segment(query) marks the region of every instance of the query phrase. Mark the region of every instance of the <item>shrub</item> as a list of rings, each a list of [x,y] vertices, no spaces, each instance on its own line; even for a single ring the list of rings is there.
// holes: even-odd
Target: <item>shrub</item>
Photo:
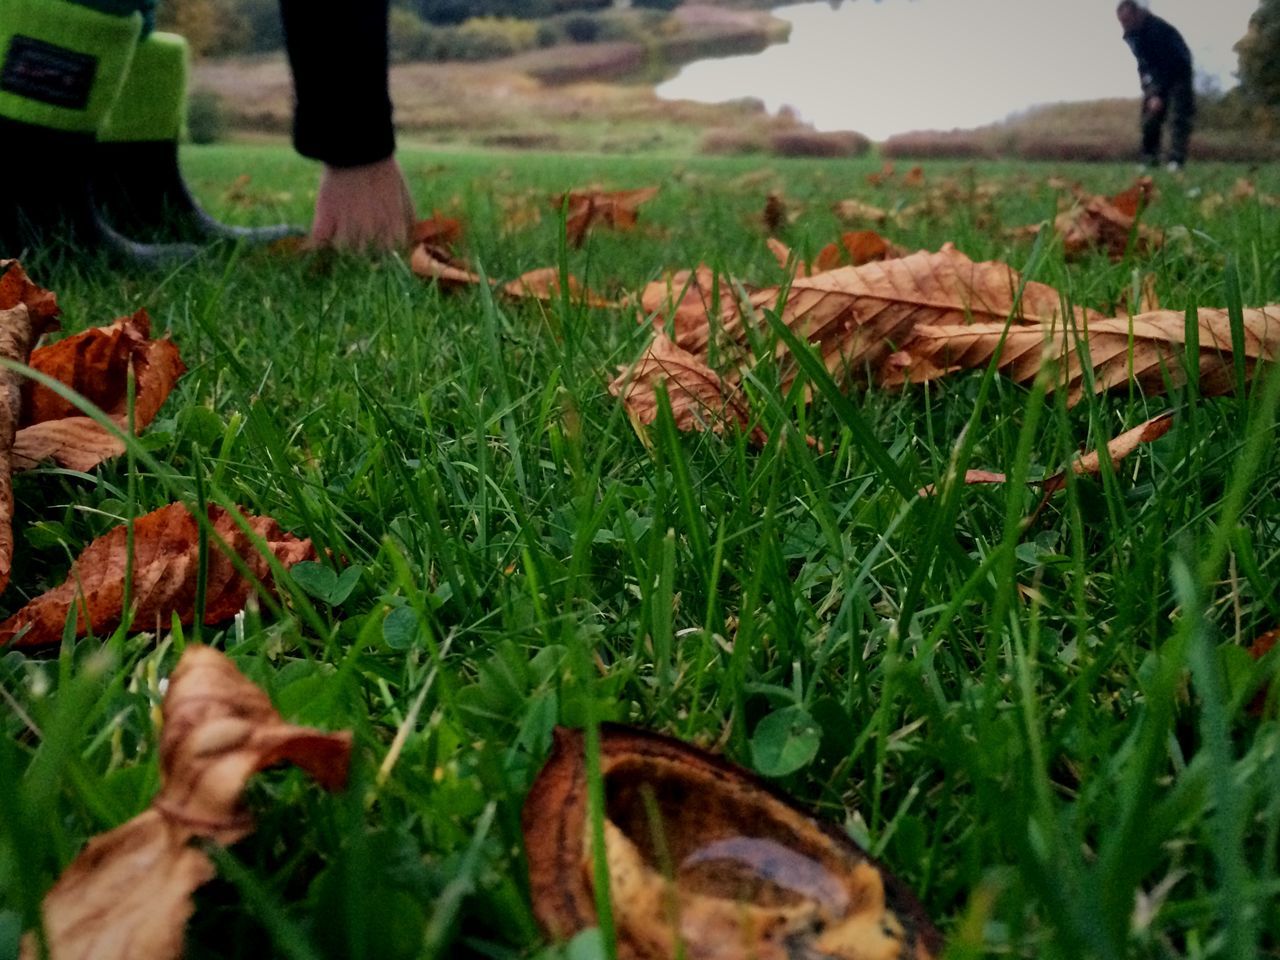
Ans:
[[[601,27],[598,21],[588,16],[578,15],[566,19],[564,26],[564,31],[569,40],[575,43],[589,43],[597,41],[601,32]]]
[[[676,9],[684,0],[632,0],[633,7],[670,11]]]
[[[388,35],[388,47],[390,60],[394,63],[431,59],[434,51],[434,30],[411,11],[399,8],[392,8],[389,12]]]
[[[761,153],[768,148],[767,137],[758,129],[747,129],[734,127],[712,128],[705,134],[700,143],[699,150],[702,154],[723,155],[743,155]]]
[[[196,144],[210,144],[220,141],[226,135],[227,121],[221,98],[215,93],[207,90],[197,90],[190,95],[187,107],[187,135],[190,142]]]
[[[468,60],[482,60],[495,59],[534,49],[537,45],[537,25],[531,21],[493,17],[474,17],[450,31],[453,45],[452,58]]]
[[[821,132],[800,128],[776,132],[771,135],[769,146],[772,152],[781,156],[804,157],[856,157],[868,153],[872,144],[864,135],[851,131]]]

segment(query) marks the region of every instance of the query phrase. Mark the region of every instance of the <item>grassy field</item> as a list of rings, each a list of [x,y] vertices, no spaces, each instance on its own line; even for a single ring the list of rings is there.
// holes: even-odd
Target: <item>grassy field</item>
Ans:
[[[49,468],[16,478],[18,554],[5,612],[65,577],[70,558],[107,527],[197,489],[215,491],[312,539],[336,569],[360,569],[354,591],[334,605],[290,588],[279,615],[264,609],[204,638],[225,648],[292,721],[357,732],[352,787],[329,797],[293,771],[259,776],[250,794],[260,829],[217,859],[221,877],[199,893],[188,957],[593,957],[545,945],[530,914],[519,810],[555,726],[621,720],[716,748],[749,768],[761,718],[800,705],[821,733],[815,757],[776,785],[852,834],[920,894],[959,957],[1248,957],[1280,955],[1280,723],[1245,709],[1277,663],[1254,666],[1245,648],[1280,621],[1280,478],[1274,389],[1220,399],[1114,393],[1067,410],[1061,399],[974,373],[906,392],[852,391],[843,405],[821,395],[808,410],[756,383],[769,444],[654,429],[644,444],[604,384],[648,339],[627,312],[494,301],[478,291],[447,295],[410,274],[403,260],[312,259],[216,251],[171,273],[114,273],[93,264],[27,262],[33,278],[58,292],[69,332],[145,307],[181,347],[190,369],[142,444],[167,470],[161,475],[117,461],[87,476]],[[706,262],[751,284],[779,282],[760,221],[767,193],[780,193],[794,218],[782,238],[804,253],[837,238],[832,202],[853,196],[890,209],[917,199],[908,189],[864,182],[880,161],[679,160],[406,151],[402,157],[420,205],[466,218],[465,252],[497,279],[561,261],[602,294],[633,292],[664,271]],[[156,786],[156,704],[182,638],[143,634],[67,644],[54,656],[0,656],[0,956],[8,956],[44,892],[86,839],[144,809]],[[1133,179],[1129,166],[926,164],[930,182],[953,176],[975,199],[884,228],[908,250],[953,242],[976,260],[1004,259],[1083,305],[1106,308],[1149,272],[1166,308],[1280,303],[1280,208],[1229,194],[1244,168],[1199,165],[1164,188],[1147,221],[1173,231],[1166,248],[1144,261],[1066,263],[1058,249],[1008,239],[1004,230],[1053,216],[1056,174],[1111,192]],[[307,219],[316,171],[282,147],[216,147],[186,153],[191,181],[215,212],[241,223]],[[959,449],[973,466],[1037,478],[1083,450],[1169,408],[1178,411],[1172,432],[1100,479],[1074,482],[1024,531],[1038,492],[1022,484],[960,489],[932,501],[900,493],[941,479]],[[663,187],[632,233],[596,232],[583,250],[565,250],[547,195],[587,183]],[[410,734],[388,777],[377,774],[397,729]],[[508,230],[509,211],[535,205],[543,218]],[[1254,175],[1260,193],[1280,194],[1280,169]]]

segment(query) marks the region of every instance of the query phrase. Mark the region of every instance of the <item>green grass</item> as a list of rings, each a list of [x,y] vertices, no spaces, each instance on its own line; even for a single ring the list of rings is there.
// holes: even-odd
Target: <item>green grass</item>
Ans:
[[[722,748],[740,764],[780,768],[771,737],[788,719],[821,732],[778,786],[846,829],[915,889],[951,939],[953,957],[1246,957],[1279,955],[1280,725],[1244,709],[1277,662],[1253,666],[1243,647],[1280,621],[1280,462],[1274,445],[1278,380],[1259,378],[1245,396],[1203,400],[1191,389],[1151,399],[1121,391],[1067,410],[1060,397],[976,373],[900,393],[814,387],[820,397],[807,411],[769,387],[767,369],[751,385],[770,442],[677,433],[661,421],[643,445],[604,383],[647,338],[627,313],[495,302],[479,291],[447,295],[415,278],[400,260],[310,260],[218,252],[169,274],[113,273],[96,264],[28,262],[33,277],[59,292],[68,332],[144,307],[179,343],[190,369],[135,457],[81,476],[50,468],[16,478],[18,555],[5,613],[64,577],[71,557],[111,525],[176,498],[225,497],[313,539],[333,568],[361,571],[350,595],[331,604],[291,587],[277,613],[267,606],[204,638],[225,648],[291,721],[356,731],[352,788],[329,797],[291,771],[260,776],[250,791],[259,831],[217,858],[220,878],[199,893],[189,957],[553,957],[531,918],[519,825],[522,800],[549,748],[552,727],[617,719]],[[708,262],[749,283],[778,282],[759,224],[766,192],[781,188],[797,218],[783,238],[805,253],[836,237],[830,202],[852,195],[888,207],[916,196],[862,181],[878,163],[434,154],[408,149],[402,158],[421,206],[462,212],[469,256],[497,279],[560,261],[602,293],[635,291],[662,271]],[[44,892],[86,839],[142,810],[157,786],[155,708],[183,637],[142,635],[66,643],[57,654],[0,656],[0,955],[7,955]],[[1064,262],[1059,251],[1007,240],[1003,229],[1052,215],[1051,173],[1065,173],[1100,191],[1127,185],[1127,167],[934,164],[927,175],[1004,184],[990,214],[968,204],[885,231],[908,249],[954,242],[974,259],[1005,259],[1084,305],[1105,306],[1131,287],[1135,267],[1153,271],[1165,307],[1280,303],[1280,208],[1227,202],[1210,217],[1170,182],[1148,221],[1189,230],[1146,263]],[[214,211],[242,223],[307,218],[316,172],[284,148],[192,149],[188,174]],[[952,461],[1033,478],[1053,473],[1076,453],[1171,407],[1179,412],[1172,432],[1098,480],[1074,480],[1025,531],[1037,494],[1025,485],[947,489],[928,502],[909,493],[942,477]],[[546,195],[594,181],[618,188],[662,183],[633,234],[595,233],[586,249],[564,253]],[[530,194],[545,208],[542,222],[505,235],[501,200]],[[1185,186],[1228,189],[1243,168],[1194,167]],[[395,766],[378,770],[403,726],[410,732]],[[227,186],[245,172],[249,205],[227,200]],[[1280,193],[1280,170],[1256,175],[1261,190]]]

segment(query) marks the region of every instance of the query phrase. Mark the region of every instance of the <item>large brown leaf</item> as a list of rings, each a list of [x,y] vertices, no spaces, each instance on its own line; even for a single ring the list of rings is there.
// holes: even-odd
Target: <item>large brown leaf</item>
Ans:
[[[182,956],[184,925],[194,909],[190,894],[216,874],[212,863],[196,841],[232,844],[252,832],[253,820],[240,799],[249,778],[257,771],[286,762],[302,767],[326,789],[338,790],[346,783],[351,743],[350,733],[329,734],[284,723],[264,693],[247,680],[227,657],[211,648],[191,644],[184,652],[170,679],[163,706],[163,725],[159,751],[162,786],[148,810],[113,830],[92,839],[45,897],[42,914],[51,960],[168,960]],[[34,960],[41,954],[33,934],[23,940],[22,960]]]
[[[794,281],[788,289],[768,288],[752,294],[741,318],[776,310],[792,332],[816,346],[826,366],[838,381],[883,379],[882,365],[898,346],[912,340],[917,327],[950,324],[1004,323],[1011,317],[1017,325],[1051,323],[1063,316],[1060,293],[1047,285],[1031,282],[1024,285],[1015,270],[998,262],[975,263],[949,243],[936,253],[922,251],[905,257],[829,271]],[[776,353],[783,370],[782,385],[785,390],[797,373],[784,345],[780,344]],[[725,323],[732,331],[733,319]]]
[[[122,524],[92,542],[76,561],[65,582],[33,600],[0,625],[0,646],[34,647],[59,643],[72,605],[77,611],[77,635],[110,633],[123,621],[128,528]],[[167,627],[175,614],[184,625],[194,622],[199,558],[198,523],[184,504],[172,504],[136,519],[134,526],[133,580],[131,594],[134,609],[133,623],[140,629]],[[215,624],[229,620],[243,608],[256,585],[239,573],[228,554],[236,555],[266,590],[272,586],[269,562],[226,510],[212,504],[207,510],[213,533],[209,540],[204,623]],[[285,569],[316,556],[310,540],[300,540],[285,532],[271,518],[246,516],[249,526]],[[217,545],[216,536],[224,540],[226,552]]]
[[[888,960],[926,960],[941,952],[941,937],[916,898],[842,832],[799,811],[750,774],[717,757],[674,740],[633,729],[601,727],[600,762],[605,794],[604,845],[620,959],[665,960],[681,955],[691,960]],[[534,913],[551,936],[562,941],[597,923],[593,889],[596,866],[590,837],[584,740],[578,732],[558,729],[552,754],[532,787],[522,815]]]
[[[105,327],[92,329],[33,352],[30,365],[86,397],[103,410],[123,431],[129,426],[128,375],[132,367],[135,384],[133,427],[139,433],[152,422],[186,369],[175,344],[168,338],[150,340],[150,321],[145,309]],[[42,385],[27,382],[23,424],[14,441],[14,469],[29,469],[44,460],[52,460],[70,469],[86,471],[125,452],[124,443],[91,418],[79,414],[77,407]]]
[[[31,282],[16,260],[0,260],[0,358],[23,364],[28,363],[33,345],[46,328],[53,323],[58,311],[54,295]],[[0,593],[6,588],[10,578],[14,545],[12,528],[14,504],[11,478],[15,459],[14,446],[21,414],[23,378],[15,371],[4,369],[0,371]]]
[[[1076,189],[1074,202],[1054,220],[1054,230],[1061,238],[1067,258],[1077,258],[1096,250],[1104,251],[1115,261],[1121,260],[1130,249],[1141,255],[1159,247],[1164,240],[1159,232],[1137,222],[1138,216],[1156,197],[1154,184],[1149,177],[1143,177],[1127,190],[1113,197],[1088,194]],[[1040,224],[1014,230],[1014,235],[1033,236],[1039,232]]]
[[[896,370],[891,382],[924,382],[957,371],[983,367],[997,354],[999,370],[1020,383],[1033,381],[1044,364],[1055,365],[1051,388],[1067,389],[1068,404],[1076,404],[1086,392],[1086,365],[1080,342],[1086,343],[1095,388],[1099,392],[1134,381],[1146,394],[1155,395],[1186,381],[1186,324],[1182,311],[1158,311],[1129,318],[1090,320],[1071,329],[1061,324],[1039,324],[1010,328],[1002,346],[1003,324],[921,326],[895,359]],[[1236,388],[1229,314],[1224,310],[1198,310],[1199,353],[1191,367],[1198,369],[1200,392],[1205,395],[1225,394]],[[1251,378],[1258,365],[1272,362],[1280,352],[1280,305],[1244,311],[1244,371]]]

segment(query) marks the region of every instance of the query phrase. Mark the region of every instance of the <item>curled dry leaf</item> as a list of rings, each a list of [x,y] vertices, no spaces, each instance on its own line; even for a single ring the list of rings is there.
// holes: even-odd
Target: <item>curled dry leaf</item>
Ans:
[[[621,191],[608,192],[596,187],[573,191],[553,198],[554,209],[566,211],[566,233],[568,241],[573,247],[581,247],[590,229],[598,225],[622,231],[632,229],[637,221],[639,207],[659,194],[659,187],[652,187]]]
[[[941,937],[914,896],[842,832],[797,810],[755,777],[717,757],[674,740],[624,727],[601,727],[601,774],[605,785],[604,843],[620,959],[663,960],[682,955],[690,960],[924,960],[941,952]],[[523,808],[523,824],[534,913],[551,936],[562,941],[597,923],[593,893],[594,873],[583,736],[559,728],[551,756],[535,782]]]
[[[437,211],[429,218],[417,221],[411,230],[410,239],[413,246],[424,244],[446,248],[450,247],[459,241],[463,232],[462,222],[455,218],[444,217]]]
[[[1046,363],[1056,367],[1050,389],[1067,389],[1068,404],[1075,405],[1087,390],[1085,358],[1079,346],[1086,341],[1095,390],[1100,392],[1134,381],[1148,396],[1164,393],[1169,385],[1182,385],[1186,380],[1186,324],[1183,312],[1158,311],[1140,316],[1078,322],[1074,330],[1061,324],[1040,323],[1006,329],[1003,324],[921,326],[894,359],[895,375],[891,382],[925,382],[959,370],[982,368],[998,353],[997,368],[1020,383],[1032,382]],[[1227,394],[1236,388],[1231,329],[1227,310],[1198,310],[1199,352],[1191,366],[1197,370],[1202,395]],[[1272,362],[1280,351],[1280,306],[1244,310],[1244,371],[1250,379],[1259,365]]]
[[[1118,469],[1121,462],[1144,444],[1153,442],[1167,434],[1173,424],[1173,412],[1166,412],[1116,437],[1107,444],[1105,449],[1113,469]],[[1101,472],[1102,450],[1093,450],[1081,455],[1071,463],[1070,467],[1043,480],[1043,494],[1046,499],[1066,487],[1068,472],[1081,476],[1096,476]],[[1007,482],[1006,474],[977,470],[968,470],[963,480],[963,485],[996,484]],[[931,484],[918,491],[920,496],[932,496],[936,491],[935,485]]]
[[[77,635],[111,633],[123,620],[128,528],[123,524],[93,541],[76,560],[65,582],[33,600],[0,625],[0,646],[33,647],[60,643],[64,625],[74,604],[77,612]],[[172,504],[138,518],[134,523],[133,581],[131,595],[134,606],[133,622],[140,629],[149,629],[158,622],[166,627],[175,614],[186,626],[194,622],[199,554],[198,523],[184,504]],[[230,619],[243,608],[257,585],[241,575],[227,553],[237,556],[264,589],[272,589],[270,563],[227,511],[211,504],[207,514],[212,527],[207,558],[205,624],[217,624]],[[275,521],[267,517],[244,516],[253,532],[285,569],[301,561],[316,559],[310,539],[300,540],[283,531]]]
[[[503,285],[500,289],[506,295],[514,299],[533,299],[546,302],[558,300],[561,295],[561,272],[558,267],[546,267],[532,270]],[[617,305],[598,295],[583,285],[576,277],[569,275],[567,284],[569,300],[599,309]]]
[[[150,340],[150,321],[144,309],[129,318],[123,318],[106,327],[93,329],[33,352],[31,366],[87,397],[107,414],[122,430],[129,426],[128,375],[132,367],[135,384],[133,427],[139,433],[154,420],[180,377],[187,371],[176,346],[169,338]],[[86,471],[125,452],[124,443],[91,418],[79,414],[78,408],[44,386],[28,381],[24,425],[14,440],[14,469],[29,469],[44,460],[52,460],[70,469]]]
[[[1142,254],[1160,247],[1164,240],[1159,232],[1137,222],[1138,214],[1155,200],[1155,186],[1149,177],[1144,177],[1127,190],[1113,197],[1089,195],[1077,190],[1075,202],[1055,219],[1054,228],[1062,240],[1065,255],[1070,258],[1082,256],[1094,250],[1105,250],[1114,261],[1122,260],[1131,245],[1135,253]],[[1039,232],[1040,224],[1013,230],[1014,235],[1033,236]]]
[[[35,341],[54,321],[59,310],[54,295],[32,283],[16,260],[0,260],[0,358],[27,365]],[[14,545],[12,527],[14,504],[11,477],[17,457],[14,449],[22,408],[23,378],[15,371],[3,368],[0,372],[0,593],[6,588],[10,577]]]
[[[192,911],[191,893],[216,874],[212,863],[197,842],[234,843],[252,832],[254,822],[240,799],[249,778],[262,769],[287,762],[303,768],[326,789],[338,790],[346,783],[351,745],[350,733],[330,733],[285,724],[264,693],[244,677],[227,657],[211,648],[193,645],[186,648],[170,679],[163,707],[163,725],[159,751],[162,786],[149,809],[116,829],[92,839],[45,897],[42,913],[51,960],[168,960],[182,955],[184,926]],[[23,941],[22,960],[34,960],[41,955],[35,937],[29,934]]]
[[[414,273],[423,278],[437,281],[443,288],[450,289],[475,286],[482,282],[479,275],[471,271],[465,262],[455,257],[446,249],[428,244],[422,243],[415,246],[411,254],[410,266]]]
[[[797,263],[797,276],[806,277],[846,266],[860,266],[873,262],[899,258],[906,255],[906,251],[891,243],[874,230],[846,231],[841,236],[839,243],[831,243],[822,248],[809,264]],[[785,244],[775,238],[771,238],[766,242],[783,269],[789,269],[792,252]]]
[[[416,245],[411,256],[411,269],[421,277],[438,282],[444,289],[458,289],[478,286],[483,283],[481,276],[472,271],[466,262],[443,248],[424,243]],[[553,266],[530,271],[500,286],[490,279],[490,285],[512,299],[530,299],[549,301],[559,298],[561,272]],[[594,293],[574,277],[569,276],[569,291],[571,300],[583,302],[590,306],[604,307],[616,305]]]

